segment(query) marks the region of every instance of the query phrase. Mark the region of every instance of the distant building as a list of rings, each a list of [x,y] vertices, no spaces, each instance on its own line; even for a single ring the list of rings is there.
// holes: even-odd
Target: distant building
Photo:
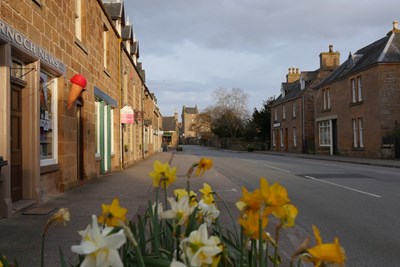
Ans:
[[[199,113],[198,110],[197,105],[194,107],[189,107],[183,106],[182,109],[182,116],[181,114],[182,122],[182,139],[185,144],[197,144],[197,139],[198,137],[196,131],[194,131],[192,127]]]
[[[397,21],[394,21],[392,30],[388,32],[386,36],[360,49],[355,54],[350,53],[347,60],[337,69],[320,83],[315,89],[315,132],[316,152],[320,154],[341,155],[378,158],[400,158],[400,51],[400,32]]]
[[[329,51],[320,53],[320,68],[314,71],[304,71],[300,72],[298,68],[290,68],[286,77],[286,82],[281,84],[281,95],[272,103],[271,108],[272,150],[277,151],[312,153],[314,152],[314,95],[315,91],[311,89],[325,77],[340,65],[340,56],[339,52],[334,52],[332,46],[329,46]]]
[[[163,138],[163,144],[165,144],[170,147],[175,148],[178,146],[179,138],[179,130],[178,113],[176,112],[175,111],[174,116],[166,117],[162,117]]]

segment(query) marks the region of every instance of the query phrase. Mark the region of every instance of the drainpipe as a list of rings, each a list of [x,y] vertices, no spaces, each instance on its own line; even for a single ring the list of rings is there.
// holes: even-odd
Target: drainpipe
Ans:
[[[144,81],[142,84],[142,88],[141,92],[142,96],[141,97],[142,101],[142,105],[141,109],[142,113],[142,158],[144,161],[145,157],[145,147],[144,143],[145,139],[145,132],[144,115],[144,89],[145,91]]]
[[[118,41],[118,67],[118,88],[120,91],[120,109],[122,108],[123,102],[123,90],[121,87],[121,80],[122,72],[121,63],[122,59],[121,55],[122,51],[122,38],[119,38]],[[122,170],[124,167],[124,158],[123,145],[124,141],[123,136],[123,125],[121,122],[121,114],[120,117],[119,127],[120,131],[120,158],[119,156],[120,166]]]

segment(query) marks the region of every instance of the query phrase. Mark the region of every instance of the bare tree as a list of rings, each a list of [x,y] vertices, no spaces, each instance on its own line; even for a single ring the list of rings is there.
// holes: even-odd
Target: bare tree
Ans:
[[[233,139],[237,137],[239,133],[243,130],[245,123],[249,117],[249,113],[247,108],[248,102],[248,96],[242,89],[238,88],[234,88],[230,90],[223,88],[217,88],[213,93],[213,99],[215,100],[215,104],[207,109],[210,115],[211,119],[211,127],[214,133],[221,137],[229,137]]]
[[[196,132],[196,136],[198,136],[204,139],[210,139],[212,134],[211,131],[211,117],[210,113],[207,109],[206,111],[199,113],[194,120],[190,127],[190,131],[192,131]]]

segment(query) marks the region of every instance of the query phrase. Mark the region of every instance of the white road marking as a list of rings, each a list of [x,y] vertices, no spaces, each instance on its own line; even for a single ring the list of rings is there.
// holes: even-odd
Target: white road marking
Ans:
[[[237,192],[237,189],[233,188],[231,189],[221,189],[217,190],[219,189],[215,190],[213,191],[220,192]]]
[[[288,170],[287,170],[275,167],[265,164],[262,165],[273,169],[274,169],[288,173],[292,173]]]
[[[364,194],[375,197],[379,198],[382,196],[378,195],[363,191],[349,187],[338,184],[324,180],[315,178],[316,177],[309,176],[305,176],[306,178],[321,182],[325,183],[339,187],[349,190]]]

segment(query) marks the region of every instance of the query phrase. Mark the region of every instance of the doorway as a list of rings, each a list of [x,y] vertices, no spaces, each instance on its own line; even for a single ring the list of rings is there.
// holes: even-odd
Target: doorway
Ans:
[[[22,199],[22,152],[23,154],[22,145],[22,89],[15,86],[11,86],[11,138],[10,142],[11,152],[11,195],[12,203]]]

